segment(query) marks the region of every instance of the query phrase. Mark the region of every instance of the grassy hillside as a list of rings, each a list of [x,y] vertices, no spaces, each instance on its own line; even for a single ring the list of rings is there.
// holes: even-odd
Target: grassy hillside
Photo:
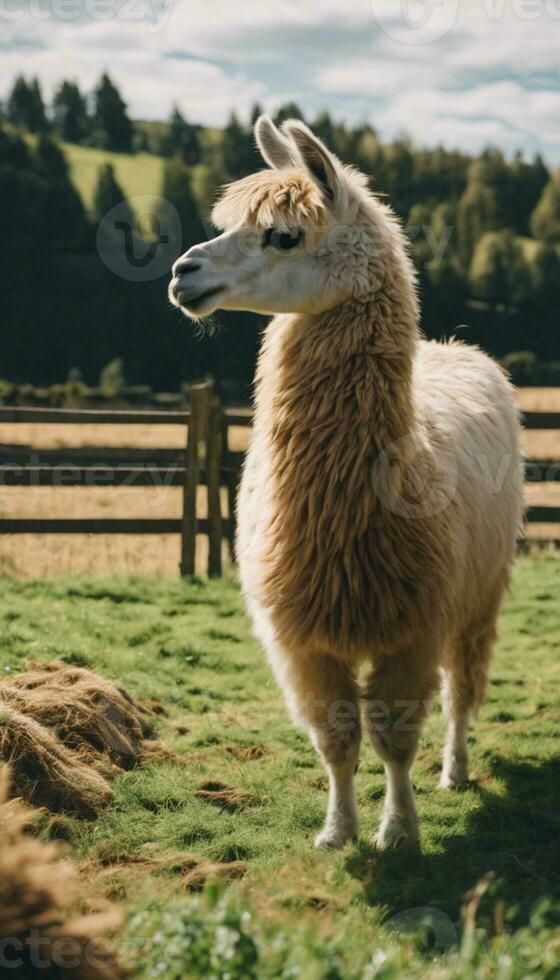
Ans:
[[[68,578],[22,583],[2,579],[0,671],[20,671],[28,657],[85,664],[119,681],[140,698],[159,698],[168,714],[161,721],[161,737],[181,755],[182,762],[162,762],[125,773],[117,781],[114,802],[94,824],[67,818],[63,830],[83,868],[84,897],[104,895],[124,902],[135,913],[124,948],[140,976],[193,976],[343,978],[458,977],[498,976],[509,979],[558,976],[559,921],[550,901],[560,898],[560,763],[558,754],[560,614],[556,600],[560,583],[560,562],[547,556],[520,560],[501,622],[501,634],[487,698],[470,736],[474,782],[465,792],[448,794],[436,791],[443,727],[441,712],[435,709],[423,736],[414,775],[423,834],[422,851],[377,852],[372,842],[384,788],[383,767],[366,744],[357,781],[361,838],[336,855],[314,852],[311,840],[322,822],[326,800],[326,777],[306,736],[293,730],[266,662],[251,634],[236,583],[231,578],[209,583],[123,578]],[[490,941],[467,937],[458,960],[451,952],[434,972],[408,941],[389,941],[378,923],[408,909],[433,908],[460,935],[460,911],[466,893],[489,871],[497,878],[478,909],[478,923],[486,928]],[[214,888],[201,900],[185,897],[185,890],[201,887],[211,865],[203,862],[223,862],[245,878],[228,886],[224,897]],[[530,931],[508,937],[510,927],[526,923],[535,901],[545,894],[551,900],[532,916]],[[435,946],[424,937],[424,950]]]
[[[78,190],[87,209],[91,211],[100,166],[107,162],[113,165],[118,182],[129,199],[144,194],[154,195],[160,192],[163,167],[163,158],[147,153],[125,154],[71,144],[62,144],[69,163],[72,181]]]

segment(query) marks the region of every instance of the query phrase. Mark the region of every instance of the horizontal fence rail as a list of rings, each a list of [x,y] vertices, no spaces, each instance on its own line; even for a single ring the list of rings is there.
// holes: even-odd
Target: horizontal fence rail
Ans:
[[[95,453],[84,454],[82,450],[48,450],[41,454],[15,454],[17,462],[11,459],[6,463],[6,455],[0,446],[0,486],[41,487],[155,487],[174,487],[183,486],[186,476],[183,452],[171,450],[140,450],[136,459],[134,450],[123,450],[119,459],[124,462],[112,462],[106,451],[102,449],[103,457]],[[560,483],[560,461],[527,461],[525,468],[525,483]],[[220,470],[222,475],[238,475],[245,455],[241,452],[226,452],[223,457]],[[199,470],[199,485],[207,485],[206,464],[201,464]]]
[[[182,410],[118,410],[34,408],[24,407],[0,407],[0,423],[16,423],[85,424],[162,424],[183,425],[189,422],[191,415],[191,409],[187,407]],[[229,425],[240,426],[252,426],[252,409],[223,409]]]
[[[547,430],[560,430],[560,413],[556,412],[524,412],[521,416],[522,422],[526,429]]]
[[[183,490],[182,516],[178,518],[139,519],[129,518],[57,519],[0,518],[0,532],[7,534],[179,534],[181,538],[181,570],[183,574],[194,574],[196,534],[207,535],[209,540],[209,575],[220,575],[222,539],[227,539],[233,556],[235,533],[235,502],[244,454],[228,449],[228,431],[231,426],[251,427],[252,409],[222,409],[210,383],[193,386],[191,404],[183,409],[127,410],[0,407],[0,423],[164,425],[184,426],[187,433],[184,448],[85,447],[37,449],[31,446],[0,444],[0,487],[143,487],[150,488],[177,487]],[[560,460],[547,458],[526,460],[525,479],[527,483],[560,483]],[[559,540],[552,526],[560,523],[560,507],[539,504],[528,507],[526,521],[552,527],[545,540]],[[532,430],[560,430],[560,412],[530,412],[521,414],[525,427]],[[208,517],[201,520],[196,513],[197,487],[207,487]],[[222,516],[220,488],[227,490],[229,517]]]
[[[156,519],[130,518],[54,519],[2,518],[0,527],[4,533],[21,534],[25,533],[58,534],[140,534],[157,535],[182,533],[182,518],[160,518]],[[207,535],[209,531],[209,519],[197,518],[197,533]],[[229,519],[221,519],[224,532],[229,532]]]

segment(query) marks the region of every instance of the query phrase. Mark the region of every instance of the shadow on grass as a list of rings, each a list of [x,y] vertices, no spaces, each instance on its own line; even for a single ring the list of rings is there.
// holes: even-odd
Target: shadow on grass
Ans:
[[[456,921],[466,893],[487,871],[494,871],[496,879],[480,910],[479,920],[482,925],[488,925],[495,902],[503,899],[508,909],[514,910],[516,923],[526,921],[528,912],[538,897],[545,895],[560,899],[560,757],[543,762],[518,762],[496,756],[489,761],[492,775],[503,783],[501,793],[490,792],[480,785],[470,788],[479,796],[479,804],[459,833],[441,837],[437,853],[423,853],[420,848],[378,852],[373,844],[360,844],[347,859],[346,870],[362,882],[367,904],[387,906],[391,913],[417,906],[428,906],[440,909]]]

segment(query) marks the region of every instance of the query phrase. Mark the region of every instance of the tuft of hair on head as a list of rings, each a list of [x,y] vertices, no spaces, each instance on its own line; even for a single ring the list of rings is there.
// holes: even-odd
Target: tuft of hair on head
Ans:
[[[262,170],[228,185],[214,207],[211,220],[219,229],[231,229],[245,224],[261,230],[273,226],[287,230],[291,227],[320,227],[326,223],[327,215],[324,196],[301,161],[298,168],[285,171]]]

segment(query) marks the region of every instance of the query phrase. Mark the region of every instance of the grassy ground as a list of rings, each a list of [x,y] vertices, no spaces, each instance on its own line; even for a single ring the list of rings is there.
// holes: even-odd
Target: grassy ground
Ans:
[[[163,158],[147,153],[127,154],[70,144],[63,144],[63,148],[70,167],[71,179],[78,190],[87,209],[91,211],[100,167],[106,163],[112,163],[116,179],[129,199],[139,195],[156,195],[160,193],[163,168]]]
[[[122,578],[79,577],[26,582],[1,579],[0,671],[20,670],[28,657],[84,663],[121,682],[138,697],[160,699],[169,714],[161,720],[161,735],[184,758],[180,764],[166,762],[127,773],[116,782],[114,803],[94,825],[68,819],[64,830],[84,873],[84,896],[104,894],[136,910],[127,941],[148,938],[137,963],[139,976],[227,975],[209,961],[225,935],[240,963],[231,976],[292,976],[290,962],[307,963],[301,977],[426,975],[426,964],[406,945],[386,946],[380,961],[379,920],[417,907],[437,909],[457,927],[465,893],[491,870],[497,878],[482,901],[477,920],[491,931],[525,923],[536,900],[545,894],[560,900],[560,609],[560,561],[550,555],[520,560],[515,571],[512,592],[504,611],[488,696],[470,737],[474,785],[463,793],[445,794],[436,790],[443,725],[439,708],[434,711],[424,734],[414,774],[422,831],[422,851],[377,853],[372,843],[384,787],[381,765],[367,745],[357,780],[361,825],[361,839],[337,855],[314,853],[311,840],[322,822],[326,799],[324,774],[305,736],[292,728],[266,663],[252,638],[236,583],[230,578],[211,583]],[[560,940],[541,933],[552,912],[540,909],[530,934],[534,970],[495,972],[488,964],[512,953],[506,938],[475,952],[486,964],[484,976],[559,976]],[[244,862],[244,881],[230,885],[221,901],[213,890],[202,900],[187,899],[180,857],[187,855],[218,862]],[[221,781],[237,792],[212,799],[196,796],[204,783]],[[450,976],[478,976],[474,968],[454,964]],[[547,973],[542,957],[553,956],[554,972]],[[368,974],[363,968],[377,948],[379,954]]]

